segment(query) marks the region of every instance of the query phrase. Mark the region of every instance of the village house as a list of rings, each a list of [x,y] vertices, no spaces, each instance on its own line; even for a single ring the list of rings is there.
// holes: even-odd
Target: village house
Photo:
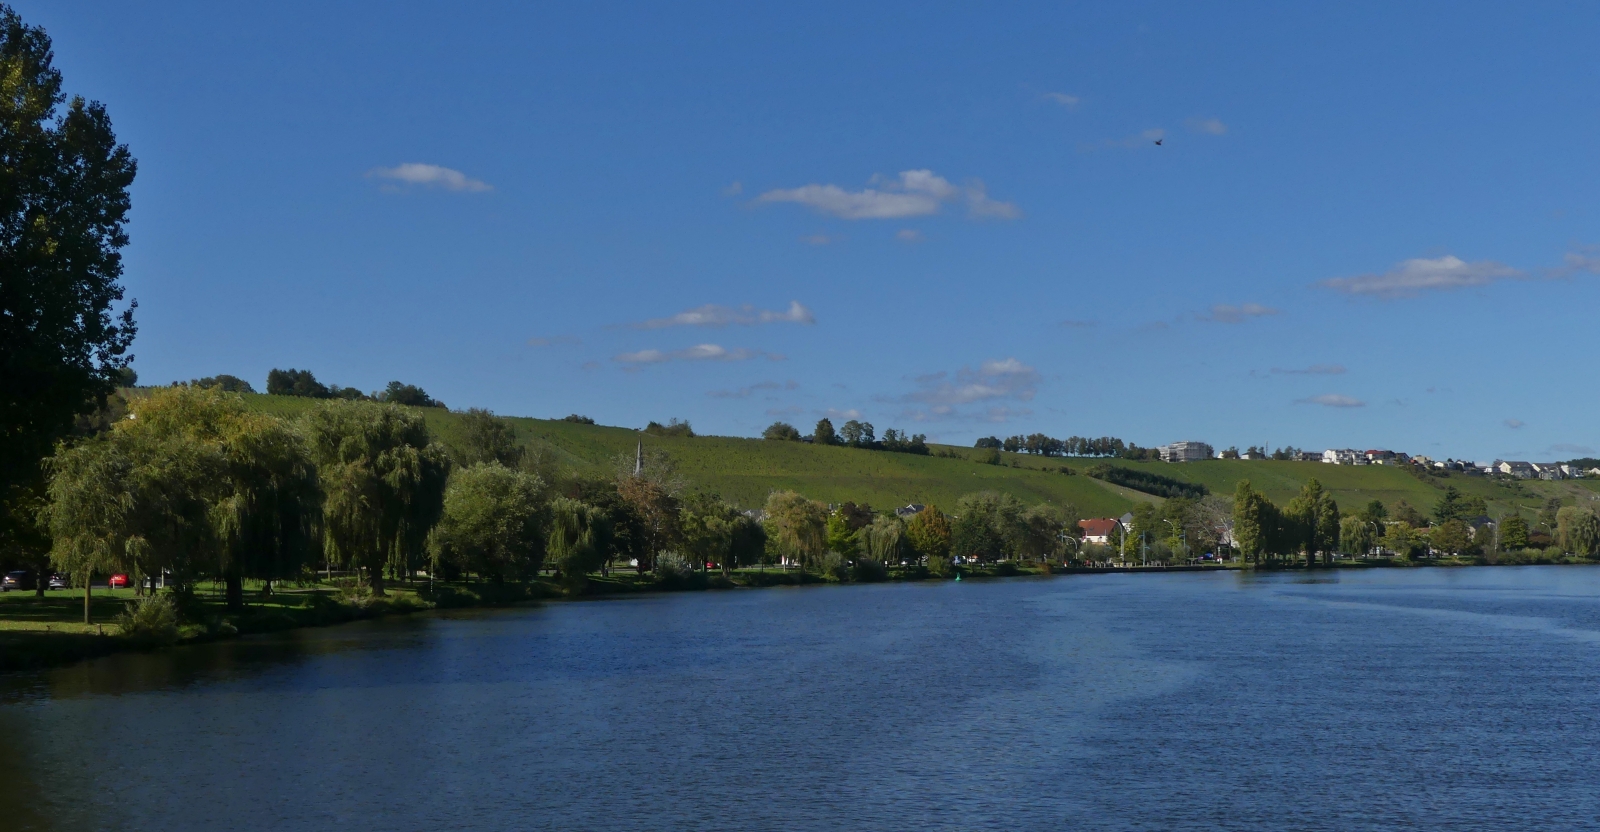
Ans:
[[[907,519],[916,515],[923,511],[926,507],[922,504],[917,504],[913,503],[903,507],[897,508],[894,511],[898,518]]]
[[[1214,449],[1207,443],[1195,441],[1181,441],[1161,446],[1157,450],[1163,462],[1183,462],[1210,459],[1215,456]]]
[[[1496,460],[1490,467],[1491,472],[1520,479],[1531,479],[1537,477],[1537,472],[1533,465],[1525,461],[1510,461]]]
[[[1328,449],[1321,454],[1321,462],[1326,464],[1345,465],[1364,465],[1369,463],[1365,453],[1351,449]]]
[[[1122,522],[1115,518],[1097,518],[1081,520],[1077,523],[1083,534],[1083,542],[1087,544],[1110,545],[1115,545],[1120,542],[1120,536],[1124,527]]]

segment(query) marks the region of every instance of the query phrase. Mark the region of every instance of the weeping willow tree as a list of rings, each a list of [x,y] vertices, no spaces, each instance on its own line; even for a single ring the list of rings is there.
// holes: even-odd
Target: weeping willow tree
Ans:
[[[552,501],[549,508],[549,530],[545,548],[548,561],[568,580],[581,580],[590,572],[599,570],[607,559],[614,542],[614,525],[608,513],[596,507],[569,498],[561,497]]]
[[[898,517],[888,516],[878,516],[872,523],[861,530],[861,541],[868,557],[888,565],[902,558],[905,525]]]
[[[542,483],[537,476],[508,468],[496,461],[453,470],[445,492],[441,518],[428,542],[436,565],[474,572],[496,581],[508,579],[527,580],[538,573],[544,554],[544,536],[542,528]]]
[[[407,575],[423,562],[428,535],[440,517],[449,468],[447,453],[432,441],[423,418],[400,407],[366,402],[333,402],[308,413],[305,422],[313,458],[318,467],[324,495],[323,512],[326,551],[331,560],[366,568],[373,593],[382,596],[385,567]]]
[[[826,533],[827,509],[820,503],[807,499],[794,491],[775,491],[769,495],[765,508],[770,533],[782,552],[808,568],[817,564],[826,547]]]
[[[124,568],[129,522],[134,500],[126,486],[130,479],[133,462],[111,438],[102,438],[60,451],[49,462],[50,480],[46,515],[52,538],[51,561],[56,568],[72,576],[84,589],[84,624],[91,623],[91,580],[94,573]]]

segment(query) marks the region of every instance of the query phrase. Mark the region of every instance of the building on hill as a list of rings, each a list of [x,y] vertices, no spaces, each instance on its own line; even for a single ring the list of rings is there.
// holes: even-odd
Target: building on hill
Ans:
[[[1252,448],[1240,454],[1240,458],[1244,460],[1264,460],[1269,458],[1268,454],[1258,449]]]
[[[1328,449],[1321,454],[1320,461],[1326,464],[1345,465],[1364,465],[1368,463],[1365,453],[1352,449]]]
[[[1492,472],[1520,479],[1531,479],[1537,477],[1537,472],[1531,463],[1524,461],[1510,461],[1496,460],[1490,467]]]
[[[1124,527],[1123,523],[1115,518],[1097,518],[1078,521],[1078,526],[1082,530],[1084,544],[1115,545],[1120,542],[1120,535]]]
[[[1181,441],[1161,446],[1157,450],[1163,462],[1179,462],[1196,461],[1213,458],[1215,454],[1214,449],[1207,443],[1195,441]]]
[[[1403,464],[1409,461],[1409,457],[1405,454],[1388,450],[1370,449],[1363,452],[1368,464]]]
[[[897,508],[894,511],[897,517],[904,519],[912,517],[921,512],[925,509],[925,505],[913,503],[903,507]]]

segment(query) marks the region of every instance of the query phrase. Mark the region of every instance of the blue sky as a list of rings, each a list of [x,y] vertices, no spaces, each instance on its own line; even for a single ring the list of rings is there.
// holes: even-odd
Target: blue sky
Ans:
[[[703,5],[19,3],[18,11],[50,32],[70,91],[103,101],[140,162],[125,283],[140,305],[136,368],[145,384],[231,372],[261,387],[271,367],[311,368],[321,380],[373,390],[395,378],[420,385],[450,405],[541,417],[580,412],[612,425],[687,417],[702,432],[753,436],[778,417],[807,429],[825,413],[961,443],[992,434],[1114,435],[1146,445],[1196,438],[1215,444],[1382,447],[1441,457],[1562,459],[1598,449],[1595,310],[1600,307],[1600,65],[1591,57],[1600,19],[1581,3],[1515,9],[1473,4],[1047,4]]]

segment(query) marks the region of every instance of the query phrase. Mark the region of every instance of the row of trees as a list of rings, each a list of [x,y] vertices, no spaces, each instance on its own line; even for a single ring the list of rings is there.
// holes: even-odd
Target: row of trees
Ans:
[[[1155,459],[1159,457],[1155,449],[1143,448],[1114,437],[1093,438],[1074,436],[1062,440],[1039,433],[1029,435],[1016,435],[1003,439],[993,436],[978,439],[975,443],[975,448],[1001,450],[1006,452],[1035,454],[1049,457],[1062,456],[1091,457],[1115,457],[1133,460]]]
[[[409,406],[446,408],[446,404],[431,397],[421,387],[392,380],[384,390],[368,395],[353,387],[328,386],[318,381],[310,370],[287,369],[273,369],[268,373],[266,393],[276,395],[321,399],[337,399],[359,401],[374,401]],[[195,381],[191,385],[204,387],[217,386],[227,392],[254,393],[249,384],[233,376],[224,375]]]
[[[894,428],[886,429],[881,439],[876,436],[875,429],[872,423],[851,419],[836,430],[830,418],[823,418],[818,421],[810,438],[814,444],[835,445],[875,450],[926,455],[930,453],[924,434],[907,434]],[[806,439],[793,425],[778,420],[763,432],[763,439],[781,441],[802,441]]]

